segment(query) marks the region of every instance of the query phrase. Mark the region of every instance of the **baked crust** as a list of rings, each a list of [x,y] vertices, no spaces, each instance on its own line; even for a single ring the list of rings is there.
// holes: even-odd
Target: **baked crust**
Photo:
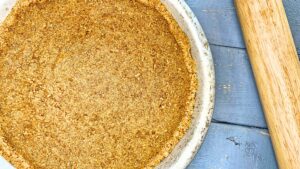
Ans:
[[[107,0],[87,1],[83,0],[79,1],[73,0],[64,1],[54,0],[19,0],[13,10],[0,27],[0,77],[0,100],[1,107],[0,126],[0,154],[18,168],[152,168],[168,155],[183,136],[189,127],[195,101],[194,99],[198,84],[196,76],[195,63],[190,54],[190,46],[187,38],[164,6],[159,0],[125,0],[114,2]]]

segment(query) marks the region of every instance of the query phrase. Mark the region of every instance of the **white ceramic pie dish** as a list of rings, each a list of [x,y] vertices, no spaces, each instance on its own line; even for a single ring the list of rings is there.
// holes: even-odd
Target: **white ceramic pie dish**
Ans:
[[[172,14],[173,16],[187,35],[189,37],[192,48],[192,55],[197,63],[197,70],[199,82],[199,89],[197,93],[196,102],[191,127],[169,156],[163,160],[157,168],[160,169],[172,168],[177,169],[185,169],[191,161],[201,145],[204,139],[210,123],[211,121],[213,111],[215,92],[215,78],[213,61],[207,40],[201,27],[197,19],[184,0],[161,0],[162,2]],[[0,22],[3,21],[17,0],[0,0]],[[3,158],[0,158],[0,169],[8,169],[9,167]]]

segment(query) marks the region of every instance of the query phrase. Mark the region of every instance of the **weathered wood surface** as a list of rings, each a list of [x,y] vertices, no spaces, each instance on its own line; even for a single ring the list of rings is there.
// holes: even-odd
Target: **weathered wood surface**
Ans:
[[[217,91],[215,112],[214,117],[215,120],[237,124],[254,126],[266,128],[257,91],[251,71],[245,48],[239,23],[237,17],[234,5],[233,0],[187,0],[187,2],[199,20],[211,45],[213,56],[215,60],[216,66]],[[296,44],[298,48],[298,53],[300,53],[300,0],[284,0],[285,7],[292,30]],[[226,47],[226,48],[219,47],[221,46]]]
[[[189,5],[197,17],[200,21],[210,43],[213,44],[232,47],[245,48],[243,40],[235,9],[234,5],[233,0],[185,0]],[[296,45],[299,53],[300,53],[300,9],[300,0],[283,0],[284,3],[289,22],[291,27]]]
[[[216,101],[214,114],[213,116],[214,120],[224,122],[266,128],[266,124],[257,91],[255,82],[253,78],[253,74],[251,68],[245,49],[231,48],[213,45],[210,45],[214,59],[216,74]]]
[[[232,125],[228,125],[213,123],[210,128],[207,136],[200,150],[193,161],[187,169],[277,169],[276,161],[274,156],[273,151],[271,144],[269,135],[267,130],[261,129],[255,129],[251,128]]]
[[[208,38],[215,61],[217,86],[216,104],[214,116],[214,121],[250,126],[255,126],[261,128],[267,128],[264,119],[250,65],[247,56],[240,28],[233,3],[233,0],[186,0],[198,18]],[[269,136],[266,130],[248,127],[243,127],[234,125],[213,123],[210,128],[205,141],[199,152],[189,167],[189,169],[277,169],[276,161],[273,152]],[[284,0],[285,7],[297,47],[300,54],[300,0]],[[12,169],[3,167],[0,159],[0,169]]]
[[[254,126],[261,128],[266,128],[263,114],[254,80],[242,36],[234,5],[232,0],[186,0],[198,18],[205,32],[210,44],[215,62],[217,87],[216,104],[213,118],[217,122],[222,122],[235,124],[239,125]],[[227,125],[213,123],[210,129],[207,137],[201,149],[189,168],[190,169],[198,168],[209,169],[237,169],[241,168],[246,169],[276,169],[277,166],[269,136],[263,134],[266,130]],[[300,50],[300,0],[284,0],[284,3],[288,18],[299,54]],[[237,141],[231,138],[240,138],[241,146],[230,145],[227,139]],[[246,148],[248,142],[252,142],[255,148]],[[251,152],[252,156],[246,156],[247,152]]]
[[[299,169],[300,163],[300,86],[300,64],[299,60],[282,1],[278,0],[235,0],[236,8],[244,37],[245,42],[257,85],[268,127],[272,140],[273,146],[278,164],[280,169]]]

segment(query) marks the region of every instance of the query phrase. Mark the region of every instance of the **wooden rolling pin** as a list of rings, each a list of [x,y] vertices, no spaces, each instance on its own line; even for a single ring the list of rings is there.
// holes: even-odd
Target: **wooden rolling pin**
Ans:
[[[254,74],[267,121],[276,155],[280,169],[300,169],[300,64],[283,5],[282,0],[235,0],[235,3],[242,28],[244,38]]]

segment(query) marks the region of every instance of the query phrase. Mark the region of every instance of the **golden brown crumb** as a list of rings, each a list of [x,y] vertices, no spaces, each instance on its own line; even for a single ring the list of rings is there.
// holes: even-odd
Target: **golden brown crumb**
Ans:
[[[109,168],[146,168],[156,166],[173,148],[183,135],[189,126],[194,103],[194,99],[197,83],[195,72],[195,64],[189,53],[190,47],[187,39],[174,20],[158,0],[65,0],[20,0],[15,8],[0,28],[0,136],[0,155],[2,155],[18,168],[45,168],[49,169],[68,168],[84,169]]]

